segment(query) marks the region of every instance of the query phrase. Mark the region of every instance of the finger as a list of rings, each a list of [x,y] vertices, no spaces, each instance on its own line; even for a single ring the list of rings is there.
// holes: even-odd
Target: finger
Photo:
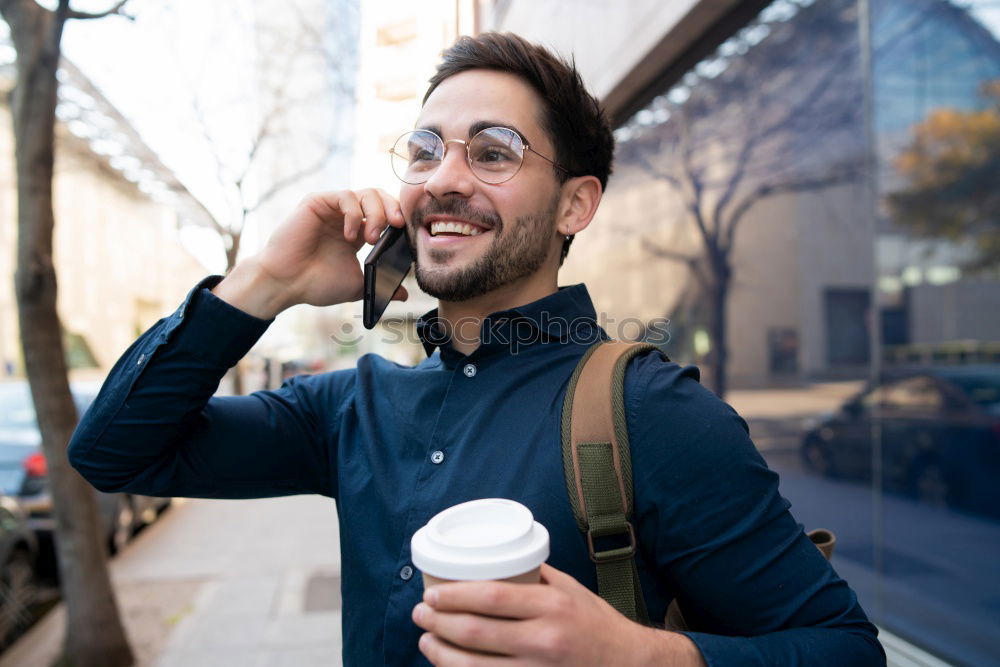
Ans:
[[[526,630],[524,622],[464,613],[438,612],[425,603],[420,603],[413,609],[412,619],[418,626],[456,646],[469,650],[499,654],[517,653],[517,649],[524,643],[518,635]]]
[[[457,582],[434,585],[425,591],[424,601],[438,611],[453,612],[465,612],[502,618],[517,619],[534,618],[543,614],[551,601],[548,596],[555,592],[550,587],[540,584],[530,584],[490,581],[477,581],[475,582]]]
[[[389,224],[398,227],[405,227],[405,222],[400,203],[397,199],[383,190],[378,189],[377,192],[382,202],[387,218]]]
[[[363,213],[363,220],[365,239],[368,242],[374,244],[378,239],[381,233],[387,225],[385,211],[380,197],[376,191],[369,189],[361,192],[360,202]]]
[[[541,564],[541,578],[543,583],[553,586],[562,590],[578,590],[584,587],[573,577],[545,563]]]
[[[451,665],[458,665],[484,667],[509,667],[515,663],[511,658],[500,656],[493,656],[475,653],[452,645],[430,633],[426,633],[420,637],[418,646],[420,650],[431,663],[438,667],[447,667]]]
[[[359,200],[357,194],[351,191],[345,191],[340,194],[338,201],[338,207],[343,215],[343,233],[345,238],[349,241],[356,241],[358,238],[358,232],[361,227],[364,214]]]
[[[408,290],[401,284],[392,297],[391,300],[406,301],[408,298]]]

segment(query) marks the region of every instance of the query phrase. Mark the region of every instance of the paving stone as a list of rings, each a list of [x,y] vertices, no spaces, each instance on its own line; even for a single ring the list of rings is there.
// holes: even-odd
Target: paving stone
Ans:
[[[286,646],[299,647],[306,645],[325,645],[337,647],[338,652],[341,645],[341,614],[336,612],[302,614],[295,616],[283,616],[271,619],[264,634],[263,641],[267,648],[288,647]]]

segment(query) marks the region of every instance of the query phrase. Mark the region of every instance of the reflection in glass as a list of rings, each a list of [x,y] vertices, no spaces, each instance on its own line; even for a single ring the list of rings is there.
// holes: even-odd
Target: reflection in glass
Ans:
[[[771,258],[790,265],[804,259],[787,228],[805,224],[818,236],[809,241],[808,253],[820,253],[824,234],[856,234],[838,223],[859,217],[848,212],[859,198],[846,193],[858,184],[863,161],[861,85],[854,1],[834,0],[826,3],[780,2],[720,46],[716,54],[700,64],[618,130],[618,175],[609,195],[621,184],[648,192],[643,201],[667,222],[647,231],[642,241],[648,258],[674,263],[688,269],[684,283],[659,285],[667,292],[659,297],[688,312],[685,318],[705,327],[710,337],[710,357],[699,360],[706,369],[706,382],[718,395],[724,395],[732,375],[787,374],[788,362],[768,368],[768,357],[741,356],[730,340],[734,292],[744,280],[756,281],[775,291],[776,322],[764,323],[754,315],[761,354],[765,349],[768,326],[782,326],[794,338],[800,334],[786,322],[799,320],[798,296],[790,291],[793,285],[771,285],[778,274],[742,264]],[[837,351],[863,365],[868,349],[863,324],[834,312],[831,319],[846,325],[845,335],[836,337]],[[840,190],[839,202],[831,205],[815,194]],[[801,209],[784,211],[779,221],[774,218],[775,207],[792,202]],[[846,268],[846,282],[857,281],[865,273]],[[806,356],[823,353],[808,349]]]
[[[872,0],[872,20],[883,29],[873,32],[872,47],[880,200],[876,250],[884,377],[910,376],[890,386],[876,408],[881,430],[885,505],[883,622],[951,660],[984,665],[1000,655],[995,629],[1000,622],[1000,577],[994,564],[1000,539],[1000,422],[996,387],[1000,380],[1000,174],[1000,24],[996,2],[971,2]]]
[[[700,364],[707,385],[741,409],[768,464],[781,473],[781,489],[803,525],[833,529],[839,535],[834,564],[882,626],[946,659],[962,664],[990,664],[1000,657],[1000,571],[995,567],[1000,544],[1000,4],[994,0],[870,0],[871,44],[860,43],[856,0],[782,0],[773,3],[617,129],[618,161],[603,207],[614,216],[597,221],[615,232],[600,251],[608,267],[642,262],[643,280],[603,286],[605,304],[633,298],[672,319],[671,357]],[[870,48],[874,118],[863,118],[863,49]],[[874,216],[864,203],[871,185],[879,193]],[[872,120],[875,146],[864,146],[865,121]],[[875,155],[876,173],[863,170],[869,148]]]
[[[1000,485],[996,484],[995,465],[1000,447],[1000,372],[993,366],[963,366],[928,370],[898,370],[887,372],[883,382],[853,398],[806,433],[802,449],[803,461],[810,472],[832,478],[870,481],[872,473],[872,422],[879,421],[881,426],[883,487],[886,491],[939,507],[958,508],[987,517],[1000,517]]]

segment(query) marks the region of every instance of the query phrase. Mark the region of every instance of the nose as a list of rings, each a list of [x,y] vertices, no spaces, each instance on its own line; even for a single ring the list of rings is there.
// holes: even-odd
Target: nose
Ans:
[[[472,196],[477,179],[472,172],[467,160],[466,142],[456,139],[445,141],[445,154],[440,164],[425,183],[424,188],[426,192],[436,199],[440,199],[456,195],[464,197]]]

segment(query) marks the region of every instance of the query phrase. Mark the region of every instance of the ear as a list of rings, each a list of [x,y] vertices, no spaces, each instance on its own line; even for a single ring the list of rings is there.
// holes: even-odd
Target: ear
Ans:
[[[563,184],[557,217],[557,227],[556,231],[564,236],[572,236],[586,228],[590,223],[595,214],[603,194],[601,184],[598,178],[594,176],[582,176],[569,179]]]

